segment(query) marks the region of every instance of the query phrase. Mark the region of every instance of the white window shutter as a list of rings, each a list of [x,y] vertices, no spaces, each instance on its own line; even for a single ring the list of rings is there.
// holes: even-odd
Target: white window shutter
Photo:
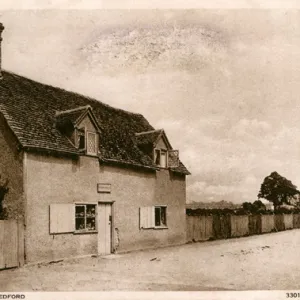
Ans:
[[[154,226],[154,207],[152,206],[148,206],[150,207],[140,207],[140,229],[143,228],[153,228]]]
[[[57,233],[65,233],[74,232],[75,230],[75,205],[73,204],[51,204],[50,207],[50,234]]]
[[[178,167],[179,165],[179,151],[177,150],[168,150],[168,166],[171,167]]]
[[[140,210],[140,216],[139,214],[140,220],[139,219],[140,229],[145,228],[146,224],[145,223],[145,207],[140,207],[139,212]]]
[[[154,228],[155,226],[155,207],[153,206],[151,206],[147,208],[148,210],[148,228]]]
[[[97,134],[93,132],[87,132],[87,153],[90,154],[97,154],[96,144],[97,142]]]

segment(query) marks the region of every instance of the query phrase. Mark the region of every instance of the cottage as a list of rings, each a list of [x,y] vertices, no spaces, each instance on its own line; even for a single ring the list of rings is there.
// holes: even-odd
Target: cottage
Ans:
[[[67,257],[96,254],[103,255],[112,253],[186,243],[185,209],[186,195],[186,175],[190,174],[179,158],[179,152],[173,149],[163,129],[155,130],[142,115],[129,112],[112,107],[94,99],[61,89],[40,83],[6,71],[1,71],[0,84],[0,170],[3,177],[10,179],[10,190],[3,203],[9,218],[24,221],[25,238],[25,263],[48,261]]]

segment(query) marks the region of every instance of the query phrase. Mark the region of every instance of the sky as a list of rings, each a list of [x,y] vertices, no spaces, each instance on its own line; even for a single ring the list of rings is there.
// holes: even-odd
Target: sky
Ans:
[[[187,177],[187,201],[217,201],[224,200],[239,203],[256,200],[260,185],[265,177],[275,170],[300,188],[300,121],[299,85],[300,79],[300,12],[294,9],[270,10],[266,9],[236,10],[215,9],[179,10],[49,10],[0,11],[0,20],[4,25],[2,48],[2,63],[3,69],[49,84],[84,94],[116,107],[143,114],[156,129],[164,128],[174,149],[179,149],[180,158],[193,175]]]

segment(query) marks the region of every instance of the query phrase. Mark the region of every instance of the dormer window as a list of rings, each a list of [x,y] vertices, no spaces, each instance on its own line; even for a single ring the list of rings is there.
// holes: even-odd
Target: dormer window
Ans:
[[[88,104],[87,106],[79,107],[63,111],[56,112],[55,118],[56,120],[56,126],[60,131],[63,135],[67,136],[70,142],[78,149],[80,154],[85,154],[94,156],[98,156],[99,150],[99,136],[101,129],[97,121],[95,116],[92,111],[92,109]]]
[[[98,150],[97,143],[97,133],[87,131],[87,145],[86,150],[87,148],[87,154],[92,155],[97,155]]]
[[[157,149],[158,148],[154,149],[154,163],[158,166],[162,168],[167,168],[178,167],[179,165],[179,151],[177,150],[173,150]]]
[[[85,148],[85,129],[83,128],[79,129],[77,131],[77,141],[79,150],[84,150]]]
[[[156,165],[160,165],[160,150],[159,149],[155,149],[154,156],[154,161]]]
[[[168,151],[164,150],[159,151],[161,152],[160,159],[160,165],[162,168],[166,168],[168,167],[167,164],[167,152]]]
[[[78,149],[82,151],[85,151],[87,155],[92,155],[94,156],[98,154],[98,133],[89,131],[86,131],[85,128],[79,128],[81,129],[77,129],[77,141]]]
[[[179,151],[173,149],[163,129],[158,130],[152,130],[150,131],[137,133],[135,134],[137,143],[141,150],[152,158],[155,165],[164,168],[175,168],[179,167]]]
[[[154,160],[155,164],[163,168],[167,168],[168,167],[167,158],[168,151],[164,149],[155,149],[154,152]]]

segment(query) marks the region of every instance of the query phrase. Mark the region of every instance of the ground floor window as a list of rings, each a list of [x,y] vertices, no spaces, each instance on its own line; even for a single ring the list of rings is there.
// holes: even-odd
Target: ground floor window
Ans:
[[[166,220],[166,206],[156,206],[155,209],[155,226],[165,226],[167,225]]]
[[[167,206],[165,205],[154,205],[156,206],[141,207],[140,210],[140,227],[141,229],[160,228],[167,228]]]
[[[92,231],[96,230],[96,205],[94,204],[76,204],[75,209],[75,230],[78,231]]]

